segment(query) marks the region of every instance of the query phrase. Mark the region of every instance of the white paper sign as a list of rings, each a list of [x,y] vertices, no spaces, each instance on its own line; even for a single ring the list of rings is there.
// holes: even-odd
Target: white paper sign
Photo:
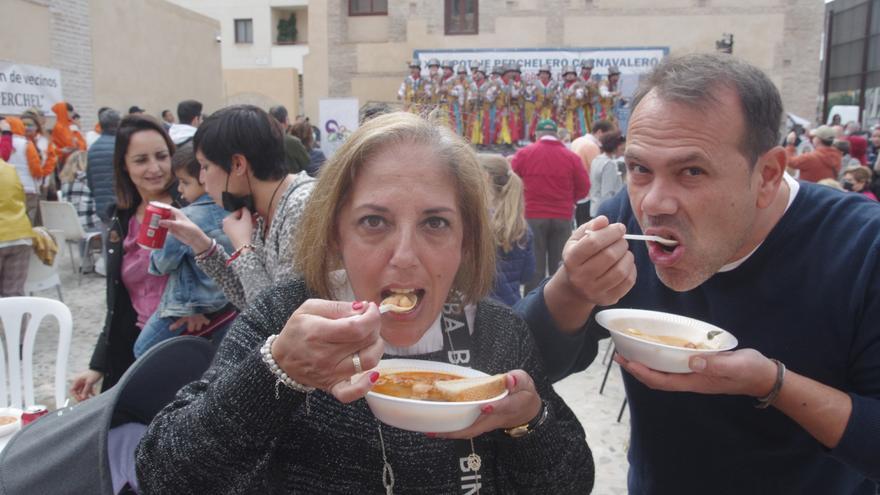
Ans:
[[[321,148],[327,158],[330,158],[352,132],[358,128],[358,116],[359,104],[357,98],[337,98],[335,99],[320,99],[319,104],[320,128],[322,133]]]
[[[558,76],[563,67],[569,65],[574,67],[579,73],[581,62],[592,61],[594,66],[592,74],[606,75],[610,66],[617,66],[623,74],[648,72],[668,54],[668,47],[649,47],[643,48],[598,49],[583,48],[549,49],[497,49],[483,50],[477,49],[455,50],[415,50],[414,55],[426,69],[428,60],[435,58],[441,61],[451,61],[454,65],[463,64],[467,66],[474,61],[478,62],[486,68],[490,68],[496,65],[520,64],[524,74],[536,73],[542,65],[550,65],[554,77]]]
[[[36,107],[45,112],[50,112],[52,105],[63,100],[62,92],[61,75],[59,70],[46,67],[0,62],[0,113],[17,115],[22,113],[30,107]]]

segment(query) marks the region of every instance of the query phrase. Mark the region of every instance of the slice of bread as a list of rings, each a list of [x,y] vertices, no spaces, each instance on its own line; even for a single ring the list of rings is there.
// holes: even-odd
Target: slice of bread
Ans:
[[[433,386],[445,397],[447,401],[454,402],[475,401],[489,399],[497,396],[504,392],[506,388],[505,374],[498,374],[493,376],[483,377],[466,378],[453,380],[436,381]]]

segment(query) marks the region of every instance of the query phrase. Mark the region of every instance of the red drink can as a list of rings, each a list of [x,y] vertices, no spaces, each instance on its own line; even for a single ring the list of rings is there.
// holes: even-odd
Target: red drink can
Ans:
[[[46,406],[40,405],[34,405],[27,408],[22,412],[21,419],[22,427],[34,421],[43,416],[48,414],[48,410]]]
[[[146,207],[143,221],[141,222],[137,240],[138,245],[146,249],[161,249],[164,245],[167,234],[167,228],[159,227],[159,221],[163,219],[168,219],[172,217],[171,206],[157,201],[152,201]]]

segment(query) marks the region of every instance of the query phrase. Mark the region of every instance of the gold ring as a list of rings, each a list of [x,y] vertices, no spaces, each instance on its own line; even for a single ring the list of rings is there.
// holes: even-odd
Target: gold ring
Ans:
[[[358,352],[355,352],[352,356],[352,361],[354,365],[355,373],[359,374],[363,372],[363,370],[360,357]]]

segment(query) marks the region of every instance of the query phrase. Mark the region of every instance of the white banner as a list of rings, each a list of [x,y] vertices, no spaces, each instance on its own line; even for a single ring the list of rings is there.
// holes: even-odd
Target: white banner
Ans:
[[[46,112],[50,112],[52,105],[63,100],[62,92],[61,75],[59,70],[46,67],[0,62],[0,113],[18,115],[31,107],[36,107]]]
[[[573,66],[580,74],[580,64],[586,61],[592,61],[594,66],[593,75],[606,75],[610,66],[617,66],[623,74],[640,74],[648,72],[668,54],[668,48],[662,47],[643,48],[595,49],[583,48],[549,49],[503,49],[481,50],[477,49],[459,50],[415,50],[414,55],[426,70],[428,60],[435,58],[442,62],[447,61],[452,62],[454,66],[461,64],[467,66],[475,60],[488,70],[497,65],[520,64],[524,74],[535,74],[543,64],[550,65],[554,78],[558,77],[564,66]]]
[[[319,104],[320,128],[322,133],[321,148],[325,155],[329,159],[353,131],[358,128],[359,103],[357,98],[338,98],[334,99],[320,99]]]

